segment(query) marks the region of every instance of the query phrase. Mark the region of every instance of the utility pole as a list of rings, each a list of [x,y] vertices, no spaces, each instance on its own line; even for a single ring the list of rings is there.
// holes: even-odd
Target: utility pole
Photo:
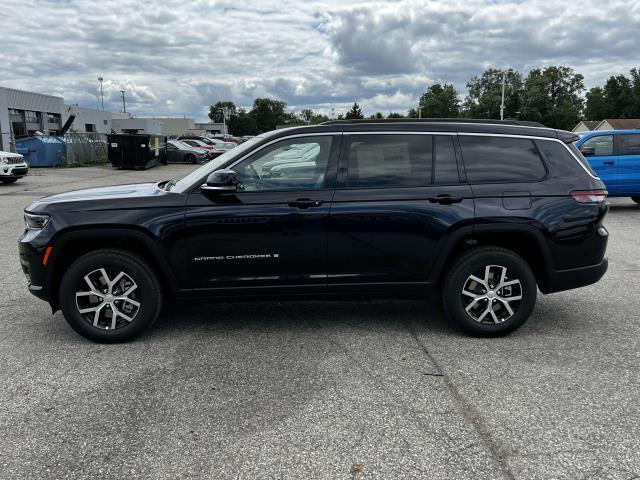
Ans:
[[[422,107],[420,106],[418,106],[418,118],[420,119],[422,118],[421,113]]]
[[[103,112],[104,110],[104,104],[103,85],[103,77],[99,76],[101,77],[98,77],[98,81],[100,82],[100,87],[101,101],[101,105]]]
[[[505,88],[506,78],[505,73],[503,70],[502,79],[502,93],[501,97],[502,97],[500,109],[500,119],[504,121],[504,114],[505,106],[504,102],[505,98]]]
[[[120,90],[122,96],[123,108],[123,113],[126,113],[125,93],[125,90]]]
[[[331,119],[334,120],[335,118],[335,107],[331,107]]]

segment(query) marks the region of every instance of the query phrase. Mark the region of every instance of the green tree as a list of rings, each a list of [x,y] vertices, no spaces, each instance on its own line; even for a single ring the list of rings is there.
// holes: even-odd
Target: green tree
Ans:
[[[419,104],[423,118],[451,118],[458,117],[460,109],[458,94],[453,85],[446,84],[442,85],[438,84],[434,84],[421,96]]]
[[[369,119],[383,119],[384,117],[384,115],[380,112],[376,112],[376,113],[369,116]]]
[[[268,98],[258,98],[254,100],[253,107],[250,113],[256,123],[256,128],[259,133],[275,130],[277,125],[284,125],[291,121],[291,115],[286,112],[286,104],[285,102]]]
[[[241,107],[236,113],[236,114],[230,117],[227,122],[227,126],[230,134],[235,136],[254,135],[258,133],[257,125],[253,116]]]
[[[571,129],[579,122],[583,105],[581,93],[584,89],[583,76],[575,73],[571,68],[562,66],[551,66],[543,70],[537,69],[532,69],[526,77],[522,100],[522,114],[518,117],[522,119],[540,122],[548,127],[564,129]]]
[[[388,119],[401,118],[406,118],[401,113],[395,112],[390,112],[387,116]]]
[[[360,107],[357,102],[354,102],[354,103],[350,110],[346,113],[345,118],[348,119],[363,119],[364,117],[363,113]]]
[[[502,86],[503,72],[505,76],[505,105],[504,118],[516,118],[520,111],[523,88],[523,79],[520,73],[511,69],[504,71],[496,69],[488,69],[480,76],[473,77],[467,82],[468,94],[464,103],[465,116],[476,118],[496,119],[500,118],[500,108],[502,100]]]
[[[208,115],[211,121],[217,123],[223,123],[223,113],[226,108],[228,118],[236,114],[236,108],[235,104],[231,101],[218,101],[214,106],[210,106]]]
[[[602,120],[608,117],[608,104],[602,87],[597,86],[590,89],[586,94],[586,105],[584,113],[585,120]]]
[[[633,88],[632,87],[632,80],[621,74],[609,77],[604,87],[604,95],[608,107],[607,114],[607,118],[632,118],[634,111],[632,97]]]

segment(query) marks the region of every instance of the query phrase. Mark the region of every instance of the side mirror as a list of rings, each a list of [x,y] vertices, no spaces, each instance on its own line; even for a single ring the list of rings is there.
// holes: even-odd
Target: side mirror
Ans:
[[[206,183],[201,186],[200,190],[206,193],[228,193],[237,191],[238,184],[237,173],[230,169],[222,169],[224,170],[213,171],[207,178]]]
[[[580,148],[580,151],[585,157],[590,156],[594,156],[595,154],[595,147],[584,147]]]

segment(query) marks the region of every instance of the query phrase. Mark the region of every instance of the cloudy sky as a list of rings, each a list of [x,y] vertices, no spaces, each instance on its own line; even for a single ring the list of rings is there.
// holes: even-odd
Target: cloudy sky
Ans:
[[[523,70],[553,64],[568,65],[584,75],[587,86],[601,83],[609,76],[640,65],[640,0],[582,0],[578,2],[539,0],[399,0],[395,1],[317,0],[310,1],[274,0],[1,0],[0,5],[0,85],[63,96],[67,102],[96,108],[99,94],[97,76],[104,76],[105,108],[121,111],[120,90],[126,90],[128,110],[141,115],[188,115],[204,121],[209,104],[228,99],[248,107],[257,96],[279,97],[295,110],[310,107],[329,114],[333,106],[337,115],[356,99],[367,113],[401,111],[414,107],[420,94],[433,82],[452,82],[464,94],[466,80],[490,67]]]

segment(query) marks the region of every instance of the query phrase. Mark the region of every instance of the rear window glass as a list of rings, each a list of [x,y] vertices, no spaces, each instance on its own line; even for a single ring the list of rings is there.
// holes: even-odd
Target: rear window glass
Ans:
[[[618,135],[619,139],[619,155],[640,155],[640,134],[625,134],[621,135]]]
[[[532,140],[517,138],[481,136],[470,136],[460,135],[460,140],[467,178],[470,183],[496,183],[519,182],[533,182],[541,180],[546,174],[546,170],[535,145]]]
[[[582,154],[578,148],[573,143],[567,145],[574,154],[575,156],[580,162],[587,170],[589,172],[594,176],[597,177],[597,175],[593,169],[590,164]]]

